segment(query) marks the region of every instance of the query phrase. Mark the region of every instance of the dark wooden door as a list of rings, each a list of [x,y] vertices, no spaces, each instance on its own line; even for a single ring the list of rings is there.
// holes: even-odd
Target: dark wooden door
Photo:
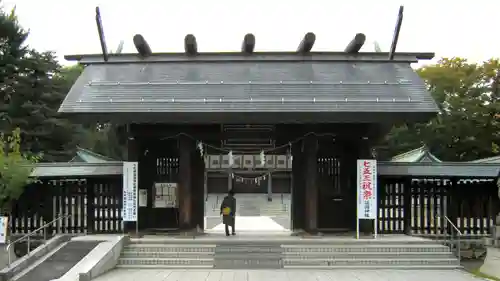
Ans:
[[[318,182],[319,186],[318,197],[318,228],[322,231],[347,231],[352,230],[353,225],[355,225],[355,200],[352,189],[356,187],[349,184],[348,177],[348,172],[346,163],[341,163],[341,158],[332,157],[318,158]]]
[[[147,190],[147,206],[139,207],[139,229],[174,229],[178,228],[179,216],[177,208],[165,208],[161,206],[156,206],[155,202],[158,195],[155,188],[155,183],[173,183],[177,182],[179,162],[178,157],[169,153],[168,147],[175,144],[168,141],[162,142],[144,143],[144,150],[139,159],[139,188]],[[162,194],[158,196],[171,196],[168,194]]]

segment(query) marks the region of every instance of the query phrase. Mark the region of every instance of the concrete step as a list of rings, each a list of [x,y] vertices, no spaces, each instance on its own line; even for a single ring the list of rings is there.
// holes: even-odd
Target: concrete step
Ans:
[[[421,240],[375,239],[361,239],[357,240],[350,237],[341,238],[316,236],[299,238],[285,235],[281,232],[265,232],[257,233],[248,236],[242,235],[237,236],[236,239],[228,239],[225,237],[201,237],[195,240],[190,236],[166,237],[131,238],[129,246],[140,247],[135,245],[153,245],[169,247],[177,246],[180,247],[190,247],[187,245],[194,245],[191,247],[214,247],[217,245],[239,245],[243,244],[250,245],[257,243],[276,246],[283,246],[285,248],[338,248],[366,247],[391,248],[443,248],[447,249],[447,247],[435,241],[422,239]]]
[[[452,259],[456,257],[450,252],[431,252],[427,253],[417,252],[401,252],[397,253],[385,252],[340,252],[336,253],[328,252],[309,252],[305,253],[297,252],[289,252],[287,253],[283,253],[283,258],[300,259],[371,259],[384,258],[405,259],[409,258],[432,259],[438,258],[447,259]]]
[[[258,242],[251,244],[219,245],[218,245],[215,251],[214,262],[215,268],[222,269],[278,269],[282,267],[282,249],[279,244],[269,243],[259,243]]]
[[[419,265],[378,265],[374,266],[370,265],[330,265],[332,266],[324,265],[311,266],[297,265],[284,265],[283,268],[286,269],[312,269],[316,270],[337,269],[345,269],[358,270],[365,269],[380,270],[384,269],[399,270],[415,270],[417,275],[419,270],[450,270],[461,269],[462,267],[458,265],[427,265],[423,266]]]
[[[145,251],[141,252],[137,251],[130,251],[126,250],[122,252],[121,258],[153,258],[172,259],[176,258],[187,259],[191,258],[196,259],[213,259],[215,253],[211,252],[157,252]]]
[[[272,214],[288,214],[289,212],[289,210],[283,210],[279,209],[281,210],[261,210],[258,212],[262,215],[260,216],[268,216]]]
[[[268,260],[262,260],[254,259],[256,260],[238,259],[228,261],[216,261],[213,268],[220,269],[278,269],[282,268],[282,263],[280,259]]]
[[[393,253],[420,252],[418,253],[437,252],[450,252],[449,248],[443,245],[435,244],[394,244],[390,245],[372,244],[352,244],[348,245],[331,245],[327,246],[323,245],[283,245],[283,250],[285,253],[294,252],[306,253],[311,252],[315,253],[320,252],[334,253],[347,252],[373,252],[382,253],[386,252]]]
[[[450,266],[458,264],[457,259],[450,258],[446,259],[432,259],[410,258],[387,258],[365,259],[351,259],[347,258],[323,259],[307,259],[287,258],[283,260],[283,265],[286,266],[290,265],[297,266],[372,266],[376,267],[383,266],[425,266],[429,265],[434,266]]]
[[[215,254],[224,254],[228,253],[235,254],[280,254],[283,252],[281,246],[258,245],[223,245],[216,247]]]
[[[146,241],[142,241],[145,243],[136,243],[130,244],[124,247],[124,251],[129,251],[152,252],[213,252],[216,246],[217,245],[211,244],[194,244],[196,243],[188,244],[170,244],[156,243],[152,240],[150,244]]]
[[[215,267],[212,265],[181,265],[183,266],[175,265],[155,264],[144,265],[142,264],[136,265],[138,264],[119,264],[115,267],[117,268],[132,269],[212,269]]]
[[[205,268],[208,266],[212,267],[214,262],[213,258],[200,259],[194,258],[120,258],[117,265],[122,265],[142,267],[144,266],[155,265],[175,267],[183,268],[187,266],[193,267],[202,266]]]
[[[217,253],[215,257],[215,260],[268,260],[277,259],[281,259],[284,257],[279,253],[269,253],[265,254],[259,253],[246,253],[248,254],[233,253],[221,254]]]

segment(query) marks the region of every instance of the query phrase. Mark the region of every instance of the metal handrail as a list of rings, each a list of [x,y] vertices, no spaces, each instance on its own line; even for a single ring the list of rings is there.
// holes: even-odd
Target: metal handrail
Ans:
[[[463,234],[453,222],[445,215],[444,217],[448,223],[452,226],[452,228],[457,234],[457,253],[458,263],[460,266],[461,262],[461,236],[463,236]],[[450,243],[450,247],[452,248],[454,243],[453,242],[453,234],[452,232]]]
[[[38,232],[45,229],[49,226],[62,219],[67,218],[71,216],[71,214],[67,214],[69,215],[64,215],[57,218],[28,233],[12,242],[11,242],[7,245],[6,250],[8,258],[8,262],[7,266],[10,267],[12,261],[11,260],[10,248],[17,243],[23,241],[21,240],[27,239],[27,254],[28,256],[31,252],[30,246],[31,242],[31,236],[32,236]],[[47,240],[47,231],[44,231],[44,240]]]

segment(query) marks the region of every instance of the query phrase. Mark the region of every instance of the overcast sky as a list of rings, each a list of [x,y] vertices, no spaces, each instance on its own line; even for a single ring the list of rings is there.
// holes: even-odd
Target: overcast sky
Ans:
[[[399,0],[367,0],[345,1],[323,0],[255,0],[251,1],[225,0],[204,1],[200,0],[139,0],[3,0],[3,6],[8,9],[16,5],[20,23],[31,31],[28,43],[39,50],[54,50],[61,57],[68,54],[99,53],[100,47],[95,22],[95,6],[100,5],[108,48],[114,50],[121,40],[125,40],[124,52],[135,52],[131,39],[136,32],[143,34],[155,52],[172,52],[183,51],[183,37],[189,32],[197,37],[199,51],[238,51],[244,34],[250,32],[256,35],[256,51],[291,51],[296,49],[303,35],[310,31],[318,35],[313,51],[341,51],[355,34],[361,32],[367,34],[367,42],[363,50],[372,52],[374,39],[378,41],[384,51],[388,50],[391,43],[399,5],[405,5],[404,19],[397,51],[435,52],[438,57],[462,56],[478,62],[498,55],[500,51],[500,37],[495,33],[498,23],[497,17],[500,10],[500,1],[490,0],[461,1],[441,0]]]

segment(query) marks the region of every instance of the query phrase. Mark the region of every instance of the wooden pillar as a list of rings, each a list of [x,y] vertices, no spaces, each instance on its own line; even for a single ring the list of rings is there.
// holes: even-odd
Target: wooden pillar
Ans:
[[[95,213],[94,204],[95,200],[94,187],[94,179],[87,179],[86,183],[87,185],[87,195],[86,193],[87,199],[86,209],[87,215],[86,219],[87,223],[87,233],[91,235],[94,231],[95,221]]]
[[[446,204],[447,206],[446,215],[451,221],[455,226],[458,226],[457,219],[462,214],[459,214],[459,208],[462,201],[461,199],[460,192],[458,188],[458,179],[453,177],[451,180],[450,184],[447,188],[446,196],[447,200]],[[452,235],[454,231],[451,225],[447,225],[447,234]],[[463,231],[463,224],[461,224],[461,231]],[[419,199],[422,200],[424,199]]]
[[[229,191],[233,189],[233,173],[232,168],[229,168],[228,171],[228,185],[227,183],[228,188],[227,191]]]
[[[205,189],[205,163],[203,157],[197,149],[192,155],[192,186],[191,191],[192,221],[191,228],[197,228],[202,231],[204,228],[204,221]]]
[[[140,139],[136,139],[138,145],[141,149],[139,151],[139,163],[138,167],[139,179],[139,191],[146,191],[146,205],[141,206],[139,205],[138,221],[140,230],[159,227],[156,222],[160,220],[155,217],[159,216],[155,213],[158,209],[153,209],[153,205],[155,200],[155,189],[154,185],[157,178],[157,151],[155,148],[155,142],[151,142],[150,140]],[[173,149],[168,147],[168,153]],[[170,215],[167,220],[172,220]]]
[[[297,231],[303,230],[306,228],[305,219],[305,184],[304,180],[305,178],[304,174],[303,151],[302,152],[303,147],[302,142],[292,145],[292,156],[293,157],[292,164],[292,184],[291,189],[292,197],[291,212],[292,230]]]
[[[403,182],[403,203],[404,213],[403,211],[404,217],[404,232],[407,236],[412,234],[412,228],[411,224],[412,216],[412,180],[410,176],[406,176],[402,181],[399,182]]]
[[[317,161],[318,141],[316,136],[311,135],[306,137],[304,141],[305,171],[305,184],[306,192],[305,196],[306,216],[306,231],[310,233],[315,233],[317,230],[318,208],[317,204],[318,200],[318,174]]]
[[[268,173],[267,188],[267,195],[268,201],[271,201],[272,199],[272,173],[270,173],[272,172]]]
[[[178,187],[179,203],[179,228],[183,230],[188,230],[192,228],[192,201],[191,197],[192,189],[192,153],[194,149],[194,142],[189,138],[185,136],[181,136],[179,139],[179,183]]]
[[[43,188],[44,190],[43,194],[46,194],[42,200],[41,205],[41,213],[43,218],[44,224],[52,221],[56,218],[54,215],[54,202],[57,195],[55,187],[49,184],[49,181],[46,179],[41,179],[39,183],[32,183],[38,185],[38,188]],[[48,235],[47,237],[51,237],[54,232],[54,225],[50,224],[45,230]],[[89,179],[87,179],[86,189],[87,199],[88,197],[88,193],[89,187],[88,183]],[[88,202],[94,202],[89,200]],[[86,204],[89,205],[94,205],[92,204]]]
[[[349,195],[347,212],[346,216],[348,216],[350,221],[349,225],[353,232],[356,228],[357,208],[358,203],[356,194],[357,192],[357,174],[358,144],[352,139],[347,138],[341,140],[342,158],[343,156],[340,170],[342,182],[345,186],[348,186],[349,190],[348,195]]]

